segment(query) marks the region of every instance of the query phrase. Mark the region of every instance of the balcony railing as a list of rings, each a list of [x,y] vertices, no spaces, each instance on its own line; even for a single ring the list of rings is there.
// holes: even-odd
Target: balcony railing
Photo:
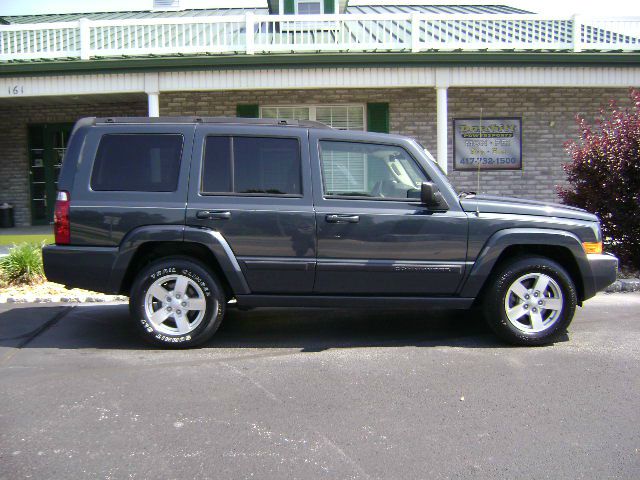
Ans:
[[[200,54],[254,54],[316,52],[413,52],[438,51],[640,51],[640,17],[551,17],[535,15],[509,15],[377,14],[301,15],[260,15],[249,13],[239,16],[187,17],[96,21],[85,19],[73,22],[0,25],[0,61],[11,61],[60,58],[85,60],[100,57]]]

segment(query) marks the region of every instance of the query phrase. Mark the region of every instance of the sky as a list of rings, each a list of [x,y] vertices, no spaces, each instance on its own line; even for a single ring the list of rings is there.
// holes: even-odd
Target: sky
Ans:
[[[502,4],[533,11],[540,14],[559,15],[581,14],[603,16],[640,16],[640,0],[609,0],[605,1],[581,0],[519,0],[465,1],[461,2],[454,0],[426,0],[420,3],[439,4],[467,4],[471,3],[480,4]],[[12,15],[46,13],[61,13],[124,10],[142,10],[149,9],[153,0],[0,0],[0,15]],[[181,5],[186,8],[200,8],[213,7],[221,3],[238,7],[250,4],[260,3],[260,0],[181,0]],[[396,0],[397,4],[408,3],[401,0]]]

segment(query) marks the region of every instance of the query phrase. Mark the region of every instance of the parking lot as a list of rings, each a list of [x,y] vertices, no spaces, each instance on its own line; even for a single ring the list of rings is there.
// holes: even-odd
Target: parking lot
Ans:
[[[600,295],[579,309],[567,339],[546,348],[514,348],[502,345],[472,313],[435,313],[264,309],[250,312],[230,311],[215,340],[199,350],[163,351],[141,344],[134,334],[126,305],[40,306],[1,306],[0,313],[0,478],[113,478],[506,478],[548,479],[565,478],[640,478],[640,300],[638,294]]]

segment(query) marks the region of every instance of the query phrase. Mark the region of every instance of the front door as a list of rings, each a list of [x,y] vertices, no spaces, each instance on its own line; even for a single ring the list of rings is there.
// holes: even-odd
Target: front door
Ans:
[[[31,215],[33,225],[52,223],[57,189],[57,182],[61,166],[73,125],[66,124],[36,124],[28,126],[29,170],[31,201]]]
[[[313,288],[316,255],[315,232],[315,219],[312,202],[307,133],[305,129],[274,127],[243,127],[240,135],[237,127],[202,123],[196,129],[186,225],[205,227],[220,232],[234,253],[249,285],[252,293],[311,293]]]
[[[462,278],[465,268],[467,241],[467,217],[457,205],[446,211],[432,211],[419,202],[420,184],[429,180],[427,165],[416,161],[417,151],[411,152],[410,142],[394,144],[370,144],[363,135],[362,141],[350,141],[339,132],[318,131],[312,133],[310,139],[313,154],[317,156],[314,162],[314,202],[316,207],[318,258],[314,291],[319,294],[332,294],[408,296],[447,295],[455,292]]]

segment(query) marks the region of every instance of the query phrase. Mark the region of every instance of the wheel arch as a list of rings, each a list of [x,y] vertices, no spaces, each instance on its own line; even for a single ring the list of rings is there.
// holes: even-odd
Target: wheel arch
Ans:
[[[224,238],[220,233],[208,229],[194,228],[182,226],[147,226],[132,231],[122,242],[119,249],[119,253],[114,265],[109,283],[112,291],[127,295],[137,273],[148,264],[163,257],[176,256],[186,256],[200,262],[206,267],[210,268],[221,281],[226,294],[229,298],[239,294],[249,294],[250,290],[233,252]]]
[[[570,232],[560,230],[538,229],[506,229],[495,233],[486,243],[477,258],[461,290],[461,296],[481,299],[484,290],[490,286],[493,274],[507,262],[516,258],[530,256],[541,256],[555,261],[565,269],[576,286],[579,302],[590,297],[593,287],[588,281],[588,275],[589,269],[588,262],[579,238]]]

